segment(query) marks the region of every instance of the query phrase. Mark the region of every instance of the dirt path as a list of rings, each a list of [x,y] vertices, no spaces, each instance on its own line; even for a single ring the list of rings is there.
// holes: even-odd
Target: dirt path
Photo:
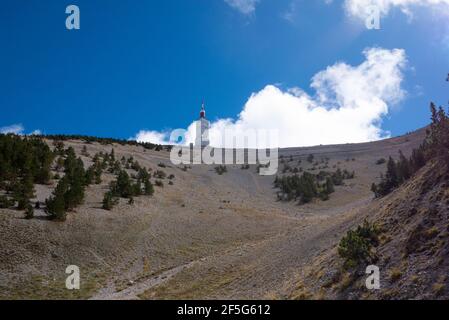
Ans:
[[[137,300],[140,298],[138,296],[144,292],[156,286],[160,285],[169,280],[183,270],[191,267],[199,261],[194,261],[187,264],[181,265],[163,272],[158,275],[151,277],[147,279],[137,281],[136,283],[132,282],[129,283],[129,287],[123,290],[119,291],[115,291],[115,287],[112,282],[91,298],[91,300]]]

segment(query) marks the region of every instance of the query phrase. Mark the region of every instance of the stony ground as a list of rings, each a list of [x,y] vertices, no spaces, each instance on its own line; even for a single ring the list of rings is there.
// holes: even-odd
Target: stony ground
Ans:
[[[141,147],[114,145],[86,144],[90,157],[82,157],[86,165],[90,165],[92,155],[99,151],[110,152],[113,146],[117,158],[133,156],[143,166],[164,171],[175,175],[174,184],[158,188],[152,197],[139,196],[131,206],[124,198],[112,211],[101,210],[101,202],[112,175],[104,175],[102,184],[88,187],[86,202],[69,215],[66,222],[54,222],[47,220],[43,211],[37,211],[34,220],[23,220],[23,212],[0,209],[0,298],[22,299],[26,298],[161,299],[185,298],[190,299],[238,298],[247,299],[266,298],[290,298],[294,281],[317,255],[335,245],[372,200],[370,186],[385,169],[385,165],[375,165],[379,157],[397,156],[399,148],[406,154],[423,140],[424,131],[420,131],[411,135],[374,143],[289,149],[281,150],[283,161],[289,165],[311,170],[314,165],[305,160],[309,154],[314,154],[316,160],[326,157],[330,158],[328,172],[340,168],[356,172],[356,178],[337,188],[329,201],[317,201],[301,207],[295,203],[278,202],[272,184],[275,177],[260,177],[254,165],[245,171],[238,166],[228,166],[228,172],[219,176],[211,166],[200,165],[184,171],[170,163],[168,151],[146,151]],[[65,287],[65,270],[68,265],[78,265],[81,271],[81,291],[68,291]],[[37,201],[45,201],[55,186],[36,186]],[[73,146],[79,155],[84,144],[80,141],[69,141],[65,146]],[[157,166],[162,162],[166,164],[165,169]]]

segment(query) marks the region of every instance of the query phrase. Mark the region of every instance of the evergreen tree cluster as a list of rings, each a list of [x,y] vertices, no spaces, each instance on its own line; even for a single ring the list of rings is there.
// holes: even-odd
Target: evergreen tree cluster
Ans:
[[[425,152],[425,156],[427,160],[433,158],[437,158],[443,161],[449,168],[449,116],[441,106],[437,109],[434,103],[431,103],[430,110],[431,108],[431,119],[432,121],[430,127],[427,131],[427,137],[424,144],[423,148]]]
[[[113,148],[109,154],[98,154],[103,159],[102,164],[102,168],[108,168],[108,172],[117,175],[116,180],[110,183],[109,191],[105,193],[103,200],[103,209],[110,210],[118,203],[119,198],[125,198],[129,200],[128,203],[133,205],[134,201],[134,197],[145,195],[151,196],[154,192],[154,187],[150,180],[152,169],[143,167],[131,156],[127,159],[124,155],[120,160],[116,160],[114,150]],[[157,170],[152,173],[155,178],[162,179],[166,179],[166,173],[161,170]],[[133,170],[137,173],[128,174],[127,170]],[[174,175],[170,175],[170,179],[174,179]]]
[[[376,198],[382,197],[390,193],[395,189],[405,182],[416,172],[425,165],[426,162],[423,149],[421,146],[420,148],[413,150],[412,156],[407,159],[400,150],[399,153],[399,160],[395,161],[392,157],[389,157],[387,164],[387,170],[385,175],[381,175],[381,180],[379,184],[373,183],[371,189],[375,195]]]
[[[328,200],[331,194],[335,192],[335,186],[339,186],[344,184],[344,180],[355,178],[355,172],[350,172],[345,169],[344,170],[338,169],[334,172],[320,171],[317,175],[309,172],[304,172],[299,176],[296,171],[294,175],[285,175],[281,177],[277,176],[274,182],[274,187],[281,190],[277,193],[278,200],[285,201],[298,201],[302,204],[310,202],[315,198],[319,198],[324,201]]]
[[[334,181],[335,177],[344,177],[342,173],[338,174],[321,171],[320,173],[316,175],[308,172],[305,172],[300,175],[296,174],[289,176],[276,177],[274,184],[275,188],[279,188],[280,190],[277,194],[278,200],[285,201],[299,201],[300,204],[309,203],[315,198],[319,198],[324,201],[328,200],[330,195],[335,191],[334,185],[336,185]]]
[[[387,170],[385,174],[381,176],[381,182],[378,184],[373,183],[371,189],[377,198],[382,197],[390,193],[413,176],[413,175],[429,161],[435,159],[442,162],[449,167],[449,116],[442,107],[437,108],[432,102],[430,107],[431,113],[431,123],[426,133],[426,138],[422,145],[418,148],[413,150],[411,157],[407,159],[400,151],[399,156],[399,160],[395,161],[390,157],[387,163]]]
[[[147,142],[144,143],[131,140],[118,139],[112,138],[103,138],[90,136],[78,135],[46,135],[44,136],[38,136],[40,137],[44,137],[51,140],[57,141],[78,140],[83,141],[87,143],[92,143],[96,142],[105,145],[110,145],[114,143],[122,145],[141,146],[147,150],[152,150],[159,151],[164,150],[171,151],[172,146],[164,146]]]
[[[347,180],[354,179],[355,176],[355,172],[350,172],[347,170],[346,169],[342,170],[339,167],[334,173],[330,173],[330,176],[334,185],[339,186],[340,186],[344,184],[344,180]],[[323,171],[319,173],[320,176]],[[325,172],[324,172],[325,174],[327,173]]]
[[[92,181],[90,168],[86,173],[82,159],[77,157],[73,148],[69,147],[65,152],[64,167],[64,176],[59,181],[50,198],[45,201],[46,206],[45,210],[48,216],[53,220],[64,221],[66,218],[66,213],[73,210],[78,206],[83,203],[85,194],[85,189]]]
[[[26,137],[10,134],[0,134],[0,191],[6,192],[2,196],[0,193],[0,208],[7,208],[14,207],[17,203],[17,209],[30,211],[29,216],[31,216],[32,207],[29,200],[34,197],[34,184],[48,184],[51,178],[51,168],[55,155],[48,146],[41,138],[34,136]]]
[[[150,180],[150,175],[145,167],[141,169],[139,165],[139,169],[135,183],[129,175],[126,170],[120,170],[115,181],[111,182],[110,186],[109,191],[105,193],[103,201],[103,209],[107,210],[111,210],[113,206],[117,204],[119,198],[128,198],[131,205],[134,201],[133,198],[138,196],[145,195],[149,196],[153,195],[154,191],[154,187]]]

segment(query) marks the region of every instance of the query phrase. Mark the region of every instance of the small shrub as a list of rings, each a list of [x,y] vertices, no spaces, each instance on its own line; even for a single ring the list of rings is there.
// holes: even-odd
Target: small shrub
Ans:
[[[434,227],[431,228],[427,230],[426,229],[425,236],[427,239],[431,239],[438,235],[439,233],[439,232],[438,228],[434,226]]]
[[[88,153],[86,145],[84,145],[82,149],[81,154],[82,155],[86,157],[89,157],[89,153]]]
[[[338,253],[345,261],[345,267],[355,267],[364,262],[369,262],[373,260],[372,247],[378,245],[378,236],[380,232],[376,226],[369,223],[370,222],[365,221],[362,226],[358,226],[356,230],[350,230],[341,240],[338,247]]]
[[[164,171],[160,170],[156,170],[153,174],[154,177],[158,179],[165,179],[166,177],[166,173]]]
[[[446,288],[445,284],[441,283],[437,283],[433,285],[432,288],[433,291],[436,296],[439,296],[444,293],[445,288]]]
[[[392,268],[394,269],[390,270],[390,278],[392,282],[396,282],[397,281],[401,278],[402,274],[402,272],[401,270],[397,268]]]
[[[150,179],[146,179],[144,182],[144,194],[150,196],[154,194],[154,189],[153,184],[148,180]]]
[[[156,180],[155,183],[156,186],[163,188],[164,186],[163,182],[160,180]]]
[[[419,276],[415,275],[412,275],[410,278],[410,282],[414,284],[418,284],[419,282]]]
[[[34,210],[31,204],[28,204],[25,211],[25,219],[29,220],[34,218]]]
[[[227,167],[225,165],[222,165],[215,167],[215,170],[218,175],[222,175],[227,172]]]
[[[6,209],[7,208],[13,207],[15,204],[15,202],[7,197],[2,195],[1,197],[0,195],[0,208]]]
[[[102,208],[105,210],[112,210],[113,206],[117,204],[118,203],[118,199],[115,197],[114,197],[112,192],[109,191],[105,193],[102,204]]]

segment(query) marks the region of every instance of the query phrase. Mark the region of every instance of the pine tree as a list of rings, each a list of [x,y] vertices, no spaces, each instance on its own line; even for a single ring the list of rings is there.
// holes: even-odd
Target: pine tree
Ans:
[[[5,209],[12,207],[14,205],[14,201],[10,199],[6,196],[4,195],[0,195],[0,208]]]
[[[50,217],[52,219],[62,221],[66,220],[66,212],[65,195],[69,187],[69,182],[67,177],[63,177],[58,183],[53,193],[52,197],[46,200],[46,212]]]
[[[386,186],[387,190],[391,190],[398,187],[399,185],[399,181],[397,168],[396,163],[390,155],[387,165],[386,180]]]
[[[419,147],[421,148],[415,149],[413,150],[411,158],[411,165],[414,173],[415,172],[417,171],[424,166],[426,162],[423,150],[423,147]]]
[[[94,166],[94,174],[95,184],[101,184],[102,180],[101,179],[102,171],[103,171],[102,167],[101,162],[98,158],[95,162],[94,160],[93,168]]]
[[[102,204],[102,208],[106,210],[112,210],[113,207],[116,203],[117,202],[114,196],[111,191],[109,191],[105,193]]]
[[[154,194],[154,189],[153,185],[150,181],[149,178],[146,178],[144,181],[144,191],[145,195],[149,195],[150,196]]]
[[[64,167],[64,159],[62,157],[58,157],[56,161],[56,165],[55,167],[56,171],[62,171]]]
[[[89,155],[89,153],[88,153],[86,145],[84,145],[81,152],[82,155],[88,157]]]
[[[327,177],[326,180],[325,190],[327,194],[330,194],[335,192],[335,190],[333,182],[331,178]]]
[[[28,204],[26,207],[25,215],[25,219],[29,220],[34,218],[34,210],[31,204]]]
[[[85,179],[85,183],[86,185],[90,185],[92,184],[95,177],[95,165],[93,165],[86,170]]]
[[[411,171],[409,161],[403,154],[402,151],[399,151],[400,158],[398,164],[397,163],[398,179],[399,183],[401,183],[409,179],[411,175]]]
[[[22,182],[19,188],[19,193],[16,199],[18,202],[18,210],[22,210],[26,209],[26,208],[30,202],[30,199],[34,197],[34,185],[32,176],[28,174],[22,180]]]
[[[133,184],[131,188],[132,188],[131,197],[134,196],[140,196],[142,194],[141,183],[142,182],[138,181],[134,184]]]
[[[117,180],[115,186],[114,194],[121,197],[126,198],[130,197],[132,194],[132,188],[130,180],[128,173],[124,170],[121,170],[117,178]]]
[[[66,160],[66,176],[68,180],[69,184],[69,188],[65,194],[65,206],[67,210],[72,210],[83,202],[84,198],[85,188],[86,183],[85,178],[85,172],[82,160],[79,157],[78,159],[74,158],[74,155],[70,155]]]

